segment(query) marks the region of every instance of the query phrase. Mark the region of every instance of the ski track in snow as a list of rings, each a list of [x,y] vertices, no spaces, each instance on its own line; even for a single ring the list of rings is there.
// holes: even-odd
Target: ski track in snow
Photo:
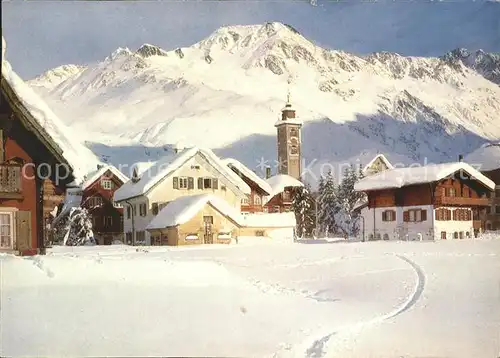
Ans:
[[[384,315],[378,316],[370,320],[360,322],[336,329],[335,331],[325,335],[315,341],[307,348],[305,350],[304,355],[300,354],[301,348],[297,354],[291,354],[294,356],[305,356],[308,358],[321,358],[325,356],[328,344],[334,336],[346,335],[348,337],[354,335],[363,329],[373,326],[391,318],[393,318],[403,313],[413,307],[419,300],[424,290],[426,281],[426,277],[421,267],[404,255],[394,254],[392,255],[407,263],[415,273],[416,281],[413,291],[406,301],[394,310]],[[364,273],[367,274],[378,272],[382,272],[385,270],[371,270]],[[281,357],[281,352],[276,352],[273,357]],[[287,348],[286,351],[291,352]]]

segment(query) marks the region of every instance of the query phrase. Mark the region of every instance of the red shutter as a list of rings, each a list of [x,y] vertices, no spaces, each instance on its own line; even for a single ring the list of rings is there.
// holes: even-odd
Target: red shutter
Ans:
[[[403,214],[403,221],[405,222],[409,222],[409,211],[404,211]]]

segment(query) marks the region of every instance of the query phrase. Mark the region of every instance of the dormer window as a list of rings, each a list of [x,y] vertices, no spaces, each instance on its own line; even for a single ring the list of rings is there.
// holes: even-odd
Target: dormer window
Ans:
[[[107,190],[111,190],[113,187],[113,182],[111,180],[107,179],[103,179],[102,181],[101,179],[101,185],[103,189]]]

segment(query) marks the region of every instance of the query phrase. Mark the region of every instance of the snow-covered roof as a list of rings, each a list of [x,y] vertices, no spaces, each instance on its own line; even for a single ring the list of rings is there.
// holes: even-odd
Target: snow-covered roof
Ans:
[[[304,186],[304,184],[291,176],[284,174],[279,174],[266,179],[266,182],[270,185],[271,189],[271,193],[268,197],[269,200],[276,195],[284,191],[288,187],[300,187]]]
[[[303,121],[298,118],[288,118],[285,120],[284,120],[280,118],[280,119],[275,122],[275,126],[283,125],[284,124],[289,124],[302,125],[303,123]]]
[[[85,174],[97,166],[99,161],[95,155],[78,140],[48,106],[12,69],[11,65],[2,57],[1,74],[1,87],[3,92],[13,109],[17,111],[21,121],[24,121],[27,129],[33,132],[60,162],[71,167],[76,181],[80,182]],[[4,39],[1,46],[4,47]]]
[[[465,157],[465,161],[477,167],[482,171],[489,171],[494,170],[500,168],[500,142],[498,143],[488,143],[483,145]]]
[[[363,173],[366,173],[375,162],[379,159],[383,161],[384,163],[388,168],[389,169],[394,169],[393,165],[392,165],[386,157],[386,156],[382,154],[377,154],[363,169]]]
[[[104,175],[109,171],[115,176],[123,183],[126,183],[129,179],[128,177],[115,167],[112,165],[105,165],[91,173],[87,174],[84,181],[81,186],[83,191]]]
[[[203,157],[218,171],[231,182],[244,194],[251,194],[250,187],[235,173],[227,166],[209,149],[202,149],[195,147],[191,147],[183,150],[177,153],[173,152],[166,155],[146,170],[140,176],[139,181],[135,182],[131,180],[126,183],[114,193],[114,201],[121,201],[146,194],[162,180],[170,176],[172,173],[197,154],[199,154]]]
[[[296,226],[296,220],[294,212],[285,212],[283,213],[258,213],[252,214],[242,215],[242,226],[247,227],[277,228],[293,227]]]
[[[209,194],[202,194],[200,195],[196,195],[180,197],[174,200],[164,207],[147,226],[146,229],[161,229],[184,224],[194,217],[206,204],[209,204],[223,215],[229,218],[237,224],[241,226],[241,215],[237,210],[222,199],[216,196]]]
[[[478,181],[491,190],[495,189],[495,183],[468,164],[463,162],[452,162],[454,163],[433,164],[417,167],[398,168],[381,172],[365,178],[355,184],[355,190],[360,191],[364,191],[399,188],[411,185],[435,182],[451,176],[460,171],[464,171],[473,179]]]
[[[71,209],[76,207],[80,207],[82,203],[82,190],[79,188],[67,188],[66,193],[61,210],[57,214],[56,218],[53,220],[52,225],[55,225],[59,220],[63,218],[70,213]]]
[[[211,194],[202,194],[196,195],[180,197],[167,204],[148,225],[146,229],[161,229],[184,224],[194,217],[206,204],[209,204],[223,215],[231,219],[238,227],[273,228],[279,228],[294,227],[296,223],[294,212],[282,213],[259,213],[242,215],[237,209],[233,207],[221,198]]]
[[[222,160],[223,163],[231,168],[231,169],[239,171],[243,175],[254,182],[257,185],[265,192],[267,193],[266,195],[271,194],[272,188],[264,179],[260,177],[253,171],[237,160],[233,158],[227,158]]]

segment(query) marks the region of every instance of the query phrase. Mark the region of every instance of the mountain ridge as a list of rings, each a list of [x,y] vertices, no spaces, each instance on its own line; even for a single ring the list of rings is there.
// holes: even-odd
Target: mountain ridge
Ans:
[[[307,149],[308,144],[304,138],[305,158],[316,157],[322,161],[351,160],[381,151],[412,161],[427,158],[434,160],[451,160],[460,152],[469,153],[484,143],[500,138],[500,124],[496,113],[500,110],[500,87],[496,84],[498,72],[495,54],[477,53],[473,61],[469,52],[456,50],[448,52],[439,58],[407,57],[383,51],[364,56],[319,47],[289,26],[274,22],[261,25],[230,26],[221,28],[192,46],[166,51],[155,45],[145,44],[135,52],[125,48],[117,49],[101,62],[70,72],[65,79],[54,85],[37,78],[30,82],[56,110],[66,114],[84,107],[80,115],[72,116],[69,123],[85,133],[83,120],[93,128],[87,137],[101,142],[159,147],[181,140],[227,152],[249,137],[262,135],[271,141],[275,130],[273,125],[289,89],[292,93],[292,100],[306,126],[328,118],[330,128],[341,126],[340,132],[353,139],[352,143],[342,144],[350,147],[359,142],[359,150],[322,142],[324,148]],[[234,156],[248,165],[257,159],[240,148]],[[275,157],[275,149],[268,148],[261,156]],[[338,139],[332,132],[330,142]],[[223,133],[214,128],[224,128]]]

